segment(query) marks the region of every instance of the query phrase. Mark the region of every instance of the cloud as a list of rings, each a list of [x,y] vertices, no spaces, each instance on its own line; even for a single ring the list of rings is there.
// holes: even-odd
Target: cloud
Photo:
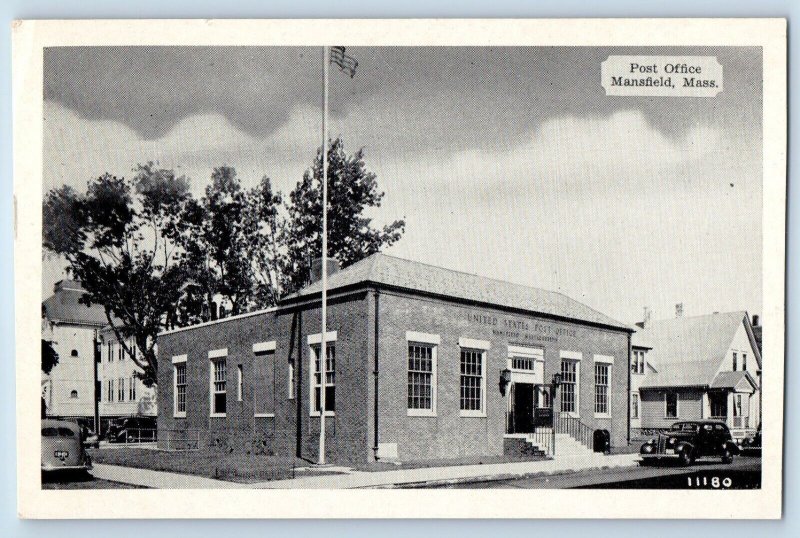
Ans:
[[[634,321],[645,304],[669,315],[674,302],[686,302],[687,313],[744,308],[760,311],[761,283],[761,186],[760,149],[742,132],[732,132],[715,125],[696,124],[679,137],[664,135],[641,111],[623,110],[603,116],[556,115],[514,140],[487,140],[478,147],[455,151],[434,147],[421,153],[408,145],[390,143],[379,137],[386,127],[387,118],[365,123],[368,108],[354,107],[332,122],[331,134],[344,133],[349,151],[368,140],[366,161],[387,194],[382,208],[374,212],[378,224],[406,216],[408,232],[390,252],[409,258],[564,292],[624,321]],[[214,165],[233,165],[247,184],[267,174],[287,193],[309,165],[319,138],[319,110],[312,106],[296,106],[279,129],[262,139],[240,129],[220,113],[187,115],[160,138],[148,141],[122,123],[105,120],[90,121],[55,102],[45,101],[45,188],[67,183],[81,189],[87,180],[104,172],[126,175],[138,161],[155,160],[191,177],[196,194],[201,194]],[[414,132],[407,127],[390,136],[409,136]],[[52,282],[42,283],[47,292]]]

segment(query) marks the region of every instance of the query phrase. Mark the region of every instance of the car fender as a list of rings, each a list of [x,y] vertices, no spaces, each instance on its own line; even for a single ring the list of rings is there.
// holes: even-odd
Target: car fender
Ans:
[[[678,443],[676,447],[676,451],[684,452],[685,450],[689,450],[690,452],[694,452],[695,446],[691,443],[687,441],[683,441],[683,442]]]
[[[729,449],[733,455],[738,455],[740,452],[740,448],[734,442],[730,441],[726,441],[724,445],[724,448]]]

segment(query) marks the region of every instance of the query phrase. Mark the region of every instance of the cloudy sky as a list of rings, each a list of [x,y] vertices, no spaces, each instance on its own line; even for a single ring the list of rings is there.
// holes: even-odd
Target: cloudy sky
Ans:
[[[355,78],[331,71],[331,136],[342,136],[349,151],[365,147],[367,167],[376,173],[386,196],[374,219],[379,223],[405,217],[407,234],[387,252],[398,256],[565,293],[622,321],[637,322],[646,304],[657,318],[672,317],[675,303],[684,302],[686,315],[741,309],[761,313],[761,55],[759,49],[501,48],[351,48],[346,49],[360,62]],[[65,184],[84,190],[87,181],[105,172],[128,176],[137,163],[153,160],[191,178],[193,191],[200,197],[214,166],[233,165],[248,187],[267,174],[284,193],[290,191],[311,162],[320,138],[320,50],[307,48],[195,47],[47,48],[44,66],[44,190]],[[600,64],[609,54],[714,55],[723,67],[725,90],[714,98],[662,97],[607,97],[600,83]],[[42,285],[45,296],[63,275],[60,260],[46,259]]]

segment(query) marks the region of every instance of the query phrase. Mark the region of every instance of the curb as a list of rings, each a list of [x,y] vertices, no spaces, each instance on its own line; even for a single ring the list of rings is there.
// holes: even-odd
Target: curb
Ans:
[[[506,473],[490,475],[434,480],[410,482],[403,482],[374,486],[366,486],[352,489],[406,489],[443,486],[484,482],[494,482],[515,479],[554,477],[578,473],[587,471],[608,470],[618,468],[623,468],[637,466],[637,461],[631,464],[602,465],[577,469],[566,469],[549,472],[545,471],[541,471],[529,473]]]

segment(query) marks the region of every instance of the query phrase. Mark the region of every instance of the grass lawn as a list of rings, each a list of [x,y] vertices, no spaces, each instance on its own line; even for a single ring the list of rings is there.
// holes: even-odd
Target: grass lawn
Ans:
[[[231,453],[204,449],[193,451],[165,451],[153,449],[130,447],[107,449],[93,449],[89,451],[94,463],[115,465],[196,475],[223,480],[245,483],[294,478],[294,467],[307,467],[309,463],[299,458]],[[302,476],[308,476],[310,472],[303,472]]]

